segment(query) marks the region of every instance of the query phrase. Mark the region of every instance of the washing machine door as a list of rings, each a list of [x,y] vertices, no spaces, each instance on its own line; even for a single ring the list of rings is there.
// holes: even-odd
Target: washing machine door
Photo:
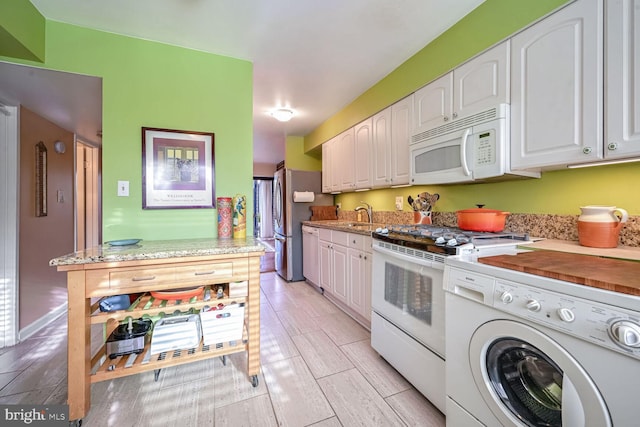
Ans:
[[[470,362],[474,380],[486,404],[503,425],[528,426],[612,426],[611,420],[604,399],[587,373],[565,349],[545,334],[527,325],[515,321],[495,320],[484,324],[477,329],[471,339],[469,350]]]

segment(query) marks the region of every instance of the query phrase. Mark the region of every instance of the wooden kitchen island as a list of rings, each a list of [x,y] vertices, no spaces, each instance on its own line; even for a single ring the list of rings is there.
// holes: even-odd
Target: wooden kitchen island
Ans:
[[[241,239],[199,239],[152,241],[141,241],[135,244],[118,246],[106,244],[53,259],[49,264],[67,273],[68,303],[68,394],[69,416],[71,420],[81,420],[89,411],[91,404],[91,383],[163,368],[208,358],[246,351],[248,363],[247,370],[248,379],[256,387],[260,366],[260,258],[266,249],[253,238]],[[150,317],[188,311],[196,312],[206,305],[229,304],[233,302],[244,303],[244,327],[242,340],[208,346],[201,341],[198,347],[151,355],[149,341],[141,354],[119,356],[112,359],[107,356],[104,338],[96,355],[91,354],[91,325],[105,324],[105,339],[127,318],[136,319],[146,315]],[[149,293],[155,291],[203,287],[202,293],[185,301],[157,301]],[[127,309],[105,312],[99,311],[99,303],[104,297],[124,294],[139,294],[138,298]],[[246,282],[245,291],[234,289],[233,297],[229,296],[230,283]],[[223,285],[224,295],[218,300],[215,285]]]

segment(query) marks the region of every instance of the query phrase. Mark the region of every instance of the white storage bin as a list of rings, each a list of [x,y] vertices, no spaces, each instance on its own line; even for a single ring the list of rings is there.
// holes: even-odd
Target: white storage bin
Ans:
[[[239,304],[230,304],[220,309],[200,312],[200,316],[202,328],[204,345],[214,345],[218,343],[226,343],[232,341],[238,341],[242,340],[244,320],[245,316],[245,303]]]

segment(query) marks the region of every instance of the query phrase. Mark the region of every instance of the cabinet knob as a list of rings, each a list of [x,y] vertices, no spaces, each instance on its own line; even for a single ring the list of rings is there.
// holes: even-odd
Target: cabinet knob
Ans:
[[[444,116],[443,119],[446,123],[449,119],[448,116]]]
[[[452,115],[452,116],[454,119],[458,117],[458,116],[457,112],[453,112]]]
[[[592,148],[590,147],[584,147],[582,151],[584,155],[585,154],[591,154],[592,152]]]
[[[616,142],[609,142],[607,146],[608,150],[613,151],[617,149],[618,147],[618,143]]]

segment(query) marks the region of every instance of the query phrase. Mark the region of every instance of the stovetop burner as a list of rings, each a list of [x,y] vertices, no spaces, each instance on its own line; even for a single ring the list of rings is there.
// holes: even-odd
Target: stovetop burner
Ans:
[[[516,233],[505,231],[497,233],[468,231],[456,228],[419,224],[401,224],[399,225],[391,225],[384,229],[378,229],[372,235],[374,239],[380,240],[425,251],[451,255],[459,254],[462,249],[470,249],[493,245],[515,245],[529,241],[528,233]]]

